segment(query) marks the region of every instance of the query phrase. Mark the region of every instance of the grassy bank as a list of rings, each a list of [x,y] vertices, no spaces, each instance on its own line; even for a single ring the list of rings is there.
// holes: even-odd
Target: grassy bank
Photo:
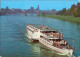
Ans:
[[[50,18],[54,18],[63,20],[67,20],[68,21],[80,23],[80,17],[69,16],[65,16],[57,15],[48,14],[46,15],[42,16],[44,15],[39,15],[41,16]]]

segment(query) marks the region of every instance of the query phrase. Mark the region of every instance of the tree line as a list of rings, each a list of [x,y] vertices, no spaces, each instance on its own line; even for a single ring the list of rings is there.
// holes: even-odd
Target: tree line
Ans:
[[[77,5],[73,4],[70,9],[66,10],[66,8],[64,8],[56,13],[58,15],[67,15],[71,16],[80,17],[80,3],[78,1]]]

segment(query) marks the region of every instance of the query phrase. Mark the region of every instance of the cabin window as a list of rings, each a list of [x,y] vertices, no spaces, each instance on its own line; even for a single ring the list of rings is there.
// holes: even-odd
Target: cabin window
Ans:
[[[39,37],[43,38],[43,36],[41,36]]]
[[[54,33],[57,33],[57,31],[42,31],[42,33],[52,33],[50,32]]]
[[[60,43],[61,39],[53,39],[53,41],[59,41]]]
[[[50,39],[48,40],[52,41],[54,40]]]

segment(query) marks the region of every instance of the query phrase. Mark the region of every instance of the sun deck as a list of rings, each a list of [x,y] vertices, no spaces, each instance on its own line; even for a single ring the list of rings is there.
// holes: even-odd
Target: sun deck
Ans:
[[[42,31],[57,31],[57,29],[53,29],[49,27],[44,26],[44,29],[42,26],[44,25],[36,24],[28,24],[36,28],[41,30]]]

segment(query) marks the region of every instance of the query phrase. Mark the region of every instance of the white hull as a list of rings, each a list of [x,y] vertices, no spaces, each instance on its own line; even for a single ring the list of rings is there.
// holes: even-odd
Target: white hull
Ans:
[[[58,48],[56,47],[51,44],[51,42],[47,42],[49,41],[42,39],[44,38],[40,38],[39,41],[40,43],[49,48],[60,54],[72,56],[73,52],[73,50],[69,49],[68,49],[62,48],[64,49]]]
[[[33,33],[31,31],[27,30],[27,37],[30,39],[35,40],[39,40],[40,37],[35,37]]]

